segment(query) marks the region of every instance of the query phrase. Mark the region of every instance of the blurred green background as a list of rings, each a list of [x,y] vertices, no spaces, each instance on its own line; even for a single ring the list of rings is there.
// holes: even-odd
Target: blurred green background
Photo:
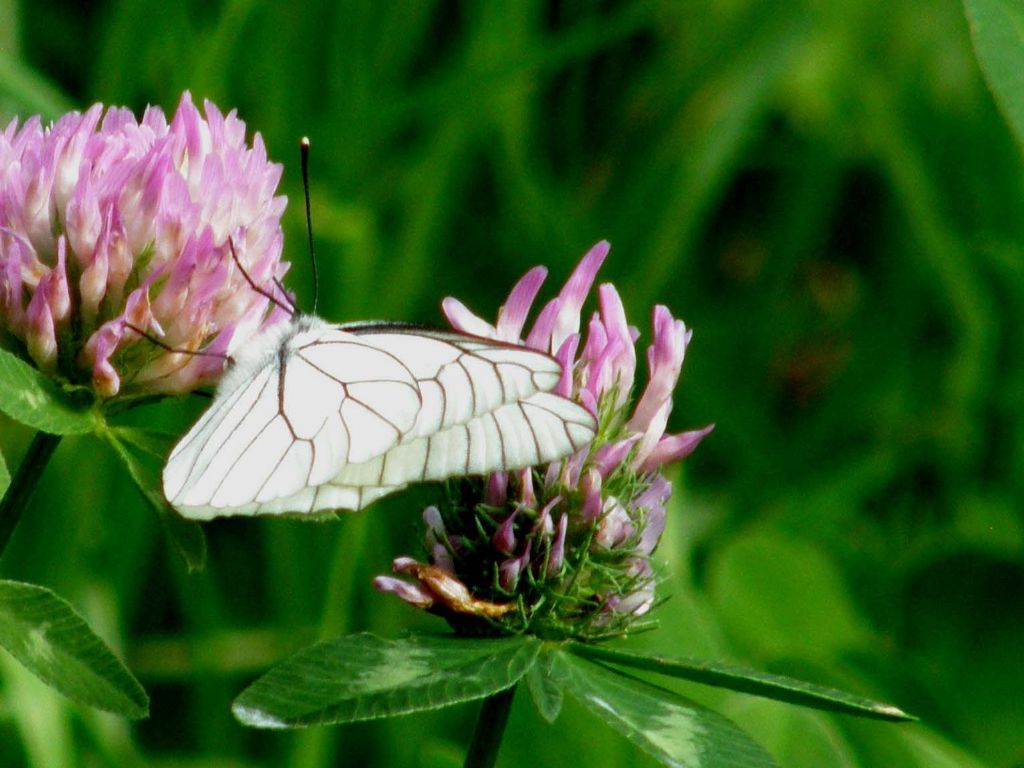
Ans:
[[[961,5],[955,0],[729,0],[266,3],[0,0],[0,118],[84,107],[96,101],[173,110],[183,88],[238,112],[285,166],[286,254],[295,262],[288,284],[310,305],[296,142],[312,138],[312,196],[322,278],[320,313],[335,320],[381,317],[438,323],[440,298],[452,293],[490,317],[517,276],[537,262],[550,266],[552,292],[591,243],[606,237],[614,246],[601,278],[615,282],[646,338],[651,304],[664,303],[696,330],[671,426],[718,426],[680,473],[661,556],[666,576],[660,630],[630,641],[632,646],[737,661],[844,687],[893,703],[921,717],[919,725],[893,726],[680,686],[682,691],[725,712],[769,747],[784,768],[1024,766],[1024,404],[1024,192],[1021,155],[979,75]],[[72,602],[128,663],[152,695],[152,717],[138,725],[74,707],[0,653],[0,766],[68,766],[457,766],[469,739],[476,706],[370,724],[289,734],[246,731],[227,708],[244,685],[290,651],[316,639],[364,629],[394,637],[409,627],[443,628],[368,587],[396,554],[417,552],[417,518],[429,488],[326,525],[261,519],[210,524],[208,569],[190,576],[112,456],[90,439],[64,441],[3,561],[2,576],[49,585]],[[573,705],[550,727],[519,696],[499,765],[645,766],[649,760]],[[178,402],[153,410],[148,419],[181,431],[202,403]],[[28,435],[4,420],[1,447],[15,467]]]

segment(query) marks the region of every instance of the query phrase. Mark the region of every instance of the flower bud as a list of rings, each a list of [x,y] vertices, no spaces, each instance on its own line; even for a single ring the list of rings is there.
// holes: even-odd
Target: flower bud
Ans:
[[[565,551],[566,539],[568,528],[568,515],[564,513],[559,518],[554,544],[551,549],[547,566],[547,575],[549,578],[557,575],[563,567],[565,560]]]
[[[516,547],[516,540],[514,528],[515,519],[520,511],[520,507],[517,507],[499,526],[491,540],[496,550],[504,554],[509,555],[513,553]]]
[[[520,556],[504,560],[499,567],[500,583],[503,589],[507,591],[513,591],[517,586],[521,575],[528,566],[531,559],[532,540],[528,540],[524,550]]]
[[[485,503],[491,506],[502,506],[506,503],[508,488],[508,473],[503,471],[493,473],[488,477],[485,495]]]
[[[613,496],[609,496],[605,500],[601,517],[599,521],[594,539],[595,545],[609,550],[619,545],[628,539],[633,533],[632,518],[620,501]]]

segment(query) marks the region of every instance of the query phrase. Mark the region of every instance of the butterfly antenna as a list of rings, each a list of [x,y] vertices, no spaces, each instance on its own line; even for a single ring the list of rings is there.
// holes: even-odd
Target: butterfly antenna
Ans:
[[[252,289],[292,316],[296,313],[293,305],[283,303],[271,293],[257,285],[242,264],[238,256],[233,241],[229,236],[228,240],[231,253],[236,265],[246,281]],[[274,278],[275,285],[286,294],[282,285]]]
[[[123,326],[125,327],[156,346],[168,352],[179,354],[214,357],[230,362],[233,360],[229,355],[222,353],[199,350],[191,350],[174,348],[153,335],[129,322],[125,321]]]
[[[317,261],[315,255],[311,215],[310,190],[308,176],[308,163],[310,144],[308,137],[303,137],[300,142],[301,169],[305,201],[305,207],[309,252],[312,266],[313,288],[313,314],[316,314],[318,299],[318,276]]]

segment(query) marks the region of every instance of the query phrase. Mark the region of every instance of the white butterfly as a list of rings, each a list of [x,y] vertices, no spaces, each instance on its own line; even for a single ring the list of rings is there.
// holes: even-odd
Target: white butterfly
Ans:
[[[235,358],[207,411],[175,447],[162,474],[165,498],[185,517],[204,520],[222,516],[273,513],[311,513],[336,509],[357,510],[414,482],[520,468],[553,461],[581,448],[593,438],[597,424],[589,411],[552,392],[563,371],[551,356],[522,346],[456,333],[383,323],[335,325],[312,316],[297,317],[253,339]]]

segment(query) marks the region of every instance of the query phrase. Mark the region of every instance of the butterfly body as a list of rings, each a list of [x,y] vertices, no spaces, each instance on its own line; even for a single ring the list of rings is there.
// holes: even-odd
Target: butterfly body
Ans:
[[[336,509],[358,509],[413,482],[548,463],[579,449],[593,438],[595,423],[589,412],[573,402],[550,393],[561,377],[561,367],[551,356],[517,345],[456,333],[392,323],[332,324],[314,316],[300,316],[262,332],[236,353],[233,364],[224,375],[209,409],[173,450],[163,473],[164,493],[172,505],[187,518],[204,519],[228,515],[311,513]]]

